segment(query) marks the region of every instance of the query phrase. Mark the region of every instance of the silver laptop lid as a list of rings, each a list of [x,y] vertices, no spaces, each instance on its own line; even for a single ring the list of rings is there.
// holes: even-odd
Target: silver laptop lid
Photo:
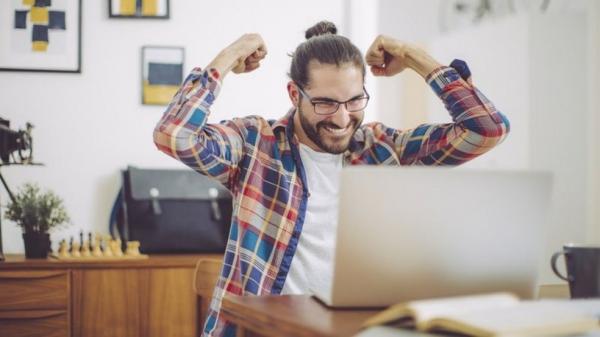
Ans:
[[[533,297],[543,239],[543,225],[551,193],[551,175],[547,172],[483,171],[443,168],[410,168],[361,166],[344,168],[342,172],[339,213],[332,289],[316,296],[330,306],[384,306],[407,300],[498,291],[510,291],[524,298]]]

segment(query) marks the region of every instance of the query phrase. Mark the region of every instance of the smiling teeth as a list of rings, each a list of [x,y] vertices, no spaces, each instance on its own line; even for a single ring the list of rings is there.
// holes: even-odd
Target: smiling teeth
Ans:
[[[348,127],[342,129],[336,128],[331,128],[326,126],[325,128],[330,132],[336,134],[344,134],[348,129]]]

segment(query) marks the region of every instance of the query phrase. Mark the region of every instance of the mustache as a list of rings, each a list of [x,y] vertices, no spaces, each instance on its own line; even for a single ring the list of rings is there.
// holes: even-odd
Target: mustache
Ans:
[[[353,128],[355,128],[358,123],[359,122],[355,119],[351,119],[348,125],[341,127],[334,123],[326,121],[322,121],[317,123],[316,126],[317,129],[328,127],[336,129],[342,129],[347,127],[350,126]]]

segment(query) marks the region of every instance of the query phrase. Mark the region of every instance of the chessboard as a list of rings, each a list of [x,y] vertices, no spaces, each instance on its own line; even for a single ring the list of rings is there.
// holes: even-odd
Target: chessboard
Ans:
[[[126,242],[126,248],[124,252],[122,249],[122,241],[119,239],[113,239],[110,235],[104,236],[96,234],[94,239],[90,232],[88,240],[83,240],[83,234],[81,234],[81,239],[78,243],[71,238],[69,245],[64,239],[60,241],[58,251],[50,254],[51,258],[63,261],[76,261],[80,262],[89,261],[104,261],[127,260],[132,260],[147,259],[148,255],[140,253],[139,249],[140,245],[140,241],[130,241]]]
[[[62,256],[62,257],[55,253],[50,253],[49,258],[61,261],[78,262],[89,262],[94,261],[103,262],[121,260],[136,260],[147,259],[150,257],[146,254],[142,254],[135,256],[130,256],[126,255],[109,257],[105,257],[101,256],[102,257],[90,256],[82,257]]]

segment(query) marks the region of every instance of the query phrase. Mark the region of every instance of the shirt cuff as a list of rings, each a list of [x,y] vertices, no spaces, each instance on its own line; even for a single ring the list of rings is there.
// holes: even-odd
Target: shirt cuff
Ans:
[[[195,85],[193,89],[188,92],[185,96],[186,101],[198,95],[199,91],[201,96],[205,94],[206,88],[209,92],[205,100],[207,103],[211,104],[218,95],[220,91],[222,83],[221,80],[221,75],[217,69],[211,68],[206,70],[202,70],[202,69],[198,67],[193,69],[191,73],[188,77],[185,82],[194,82],[199,81],[199,83]]]
[[[450,67],[442,66],[434,70],[426,77],[426,81],[438,96],[440,96],[448,85],[460,79],[461,77],[455,69]]]

